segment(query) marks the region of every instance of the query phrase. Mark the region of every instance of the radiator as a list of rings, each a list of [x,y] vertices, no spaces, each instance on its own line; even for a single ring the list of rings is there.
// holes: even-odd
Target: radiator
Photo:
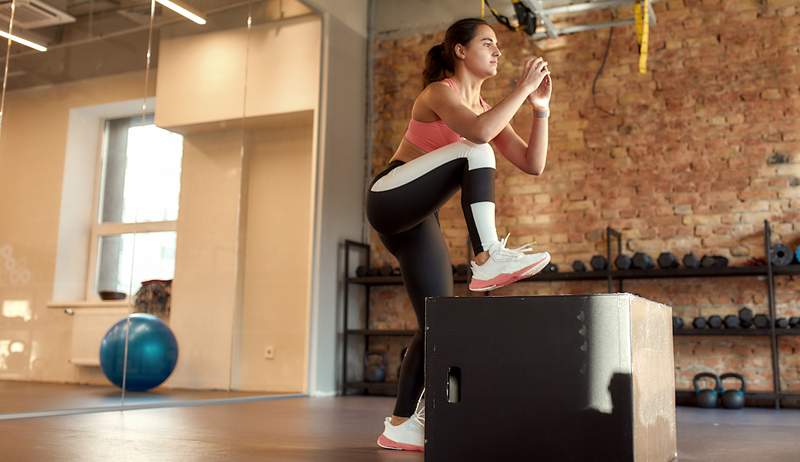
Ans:
[[[125,318],[131,312],[130,308],[119,307],[121,308],[82,308],[74,310],[70,362],[78,366],[100,366],[99,351],[101,340],[109,329],[117,322]]]

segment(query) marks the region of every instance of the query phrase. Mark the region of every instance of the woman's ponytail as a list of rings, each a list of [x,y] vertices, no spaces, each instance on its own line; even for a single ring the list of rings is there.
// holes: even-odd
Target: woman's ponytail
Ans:
[[[452,72],[452,66],[448,69],[446,60],[444,43],[440,43],[433,46],[428,52],[425,59],[425,68],[423,72],[423,87],[427,87],[430,83],[444,79],[447,75],[444,71],[449,70]]]

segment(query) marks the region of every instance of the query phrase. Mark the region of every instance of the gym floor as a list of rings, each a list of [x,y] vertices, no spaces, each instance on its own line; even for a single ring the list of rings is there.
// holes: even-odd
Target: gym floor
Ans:
[[[375,440],[382,429],[382,421],[393,405],[393,398],[350,396],[331,398],[286,398],[274,397],[248,403],[114,412],[16,420],[0,422],[0,454],[9,455],[16,461],[96,461],[117,460],[121,454],[128,461],[272,461],[293,462],[307,461],[344,462],[373,461],[422,461],[422,454],[388,451],[376,447]],[[796,461],[800,459],[800,410],[743,409],[739,411],[713,410],[679,407],[677,412],[679,460],[713,462]]]
[[[45,413],[59,410],[114,407],[121,406],[121,389],[114,386],[102,386],[14,381],[0,381],[0,420],[12,414]],[[273,394],[263,392],[207,391],[158,388],[147,392],[127,392],[125,398],[125,406],[167,405],[171,403],[201,400],[229,399],[234,398],[243,399]]]

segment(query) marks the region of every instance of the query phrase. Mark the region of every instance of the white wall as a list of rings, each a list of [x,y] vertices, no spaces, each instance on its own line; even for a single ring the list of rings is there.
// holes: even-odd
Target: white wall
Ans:
[[[322,11],[326,12],[339,21],[346,27],[357,34],[363,37],[367,37],[367,28],[368,0],[304,0],[304,3],[317,11]],[[395,2],[398,0],[389,0]]]
[[[296,255],[305,270],[293,279],[307,281],[294,287],[292,310],[282,311],[279,292],[251,307],[262,292],[255,290],[257,281],[246,276],[248,271],[272,276],[276,270],[290,271],[278,255],[264,267],[248,260],[248,247],[258,253],[258,239],[281,246],[279,235],[247,236],[247,207],[268,203],[275,207],[276,197],[247,197],[247,157],[258,156],[268,142],[255,135],[246,143],[246,131],[264,131],[289,114],[315,113],[319,98],[320,41],[321,21],[314,16],[254,27],[248,40],[246,28],[163,40],[159,63],[156,124],[185,134],[180,207],[171,324],[181,347],[181,358],[167,386],[195,388],[244,388],[274,391],[304,391],[306,387],[309,304],[310,238],[307,234]],[[312,206],[306,202],[300,214],[310,219],[299,224],[269,222],[269,227],[303,226],[308,234]],[[305,194],[310,194],[311,161],[304,172],[296,172]],[[263,351],[268,341],[279,351],[272,362],[264,363]],[[301,333],[288,339],[279,335],[273,325],[281,325],[284,332]],[[308,124],[307,120],[288,126],[292,129]],[[279,369],[280,373],[265,375],[262,371]],[[265,220],[262,215],[252,213],[253,220]],[[265,333],[269,338],[254,338]]]
[[[343,332],[341,327],[343,278],[342,273],[342,248],[345,239],[362,240],[363,210],[363,194],[365,186],[365,136],[367,40],[360,30],[366,30],[365,24],[355,30],[337,17],[348,12],[330,7],[330,12],[323,11],[322,82],[317,138],[318,155],[314,245],[311,327],[310,393],[317,395],[331,395],[339,392]],[[356,11],[355,17],[366,19],[367,2],[353,2],[349,5]]]

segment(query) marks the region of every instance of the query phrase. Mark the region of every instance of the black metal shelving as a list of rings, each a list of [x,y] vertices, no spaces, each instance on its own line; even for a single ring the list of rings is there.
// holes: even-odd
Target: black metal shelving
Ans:
[[[778,267],[772,266],[771,253],[771,230],[768,220],[764,220],[764,245],[767,264],[762,266],[717,268],[632,270],[614,270],[558,273],[554,272],[544,272],[520,282],[529,283],[559,281],[579,281],[606,280],[609,294],[613,292],[613,281],[618,283],[617,292],[623,292],[623,281],[629,279],[746,277],[764,276],[767,282],[769,315],[772,320],[776,319],[775,306],[774,279],[776,275],[800,275],[800,264]],[[780,392],[780,373],[777,337],[800,335],[800,329],[788,329],[776,328],[773,323],[769,329],[681,329],[674,332],[676,336],[751,336],[770,337],[773,378],[773,392],[747,393],[748,399],[761,400],[772,400],[775,408],[779,409],[784,399],[800,400],[800,394]],[[383,336],[413,336],[416,330],[390,329],[348,329],[348,286],[354,284],[365,287],[367,303],[365,325],[369,325],[370,287],[381,286],[402,285],[402,277],[396,276],[352,277],[345,273],[344,331],[343,376],[347,380],[347,357],[348,337],[355,335],[368,337]],[[346,382],[344,388],[365,390],[371,393],[390,394],[396,390],[396,382]],[[610,268],[612,262],[612,239],[616,240],[618,254],[622,252],[621,232],[607,227],[607,260]],[[345,241],[345,271],[349,270],[349,252],[354,247],[366,250],[366,261],[369,262],[369,245],[353,241]],[[454,283],[467,283],[470,279],[465,276],[454,276]],[[677,390],[677,398],[683,398],[692,391]]]

